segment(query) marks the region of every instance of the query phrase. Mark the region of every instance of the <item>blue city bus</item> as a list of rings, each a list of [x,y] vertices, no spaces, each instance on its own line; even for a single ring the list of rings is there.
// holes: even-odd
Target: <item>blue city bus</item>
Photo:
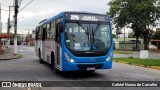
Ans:
[[[50,64],[51,68],[52,68],[56,71],[81,71],[79,70],[93,71],[99,69],[111,69],[112,67],[113,50],[112,31],[110,20],[110,17],[106,15],[92,13],[82,12],[63,12],[45,21],[38,26],[36,28],[36,37],[35,48],[36,56],[38,56],[40,61],[40,63],[46,62]]]

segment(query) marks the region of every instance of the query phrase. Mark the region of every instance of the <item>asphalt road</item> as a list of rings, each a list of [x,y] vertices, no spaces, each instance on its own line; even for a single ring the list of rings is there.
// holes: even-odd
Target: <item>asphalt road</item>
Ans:
[[[113,62],[113,68],[109,70],[98,70],[94,72],[90,73],[86,72],[69,72],[64,74],[58,75],[60,74],[55,74],[53,70],[51,69],[50,68],[48,64],[40,64],[38,58],[37,56],[36,58],[34,51],[34,47],[24,46],[18,46],[18,52],[22,54],[24,58],[12,60],[1,60],[0,63],[0,81],[160,81],[160,70],[151,69],[137,66],[135,66],[124,64]],[[77,89],[77,90],[81,89],[87,89],[90,87],[84,88],[73,88],[73,87],[68,90]],[[110,90],[119,90],[119,89],[123,90],[125,88],[117,88],[111,89],[110,87]],[[56,89],[60,90],[67,90],[61,87]],[[53,90],[50,88],[43,88],[43,90]],[[37,89],[38,88],[32,88],[32,90],[38,90],[41,88]],[[92,90],[96,90],[100,88],[98,88],[92,88]],[[4,89],[0,88],[0,90],[7,90],[9,89]],[[106,88],[104,87],[100,89],[102,90]],[[28,90],[30,89],[24,88],[24,90]],[[149,90],[152,88],[145,88]],[[151,89],[155,89],[159,90],[157,88],[153,88]],[[19,90],[14,88],[14,89],[11,90]],[[131,90],[135,90],[134,88],[132,89],[131,87]],[[136,88],[140,90],[142,89]]]

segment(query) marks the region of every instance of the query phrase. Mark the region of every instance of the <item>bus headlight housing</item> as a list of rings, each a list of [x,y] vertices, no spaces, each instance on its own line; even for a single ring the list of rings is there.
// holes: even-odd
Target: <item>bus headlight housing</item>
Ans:
[[[113,52],[111,52],[107,58],[106,61],[108,61],[112,58],[113,54]]]
[[[67,60],[68,61],[72,63],[75,62],[66,52],[64,54]]]

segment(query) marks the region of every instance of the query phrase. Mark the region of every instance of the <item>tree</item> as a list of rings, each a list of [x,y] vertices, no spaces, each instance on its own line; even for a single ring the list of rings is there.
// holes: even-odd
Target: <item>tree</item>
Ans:
[[[114,34],[112,34],[114,39],[115,37],[116,39],[116,35]]]
[[[128,37],[129,38],[135,38],[135,33],[132,31],[133,32],[129,32]]]
[[[134,32],[135,32],[136,39],[138,42],[138,38],[141,36],[143,37],[144,43],[144,49],[147,50],[149,49],[149,45],[150,35],[149,36],[151,29],[149,28],[155,25],[155,21],[159,19],[160,17],[160,0],[113,0],[109,2],[110,8],[110,14],[113,19],[114,25],[115,23],[117,28],[118,27],[122,28],[126,26],[126,25],[130,25]]]

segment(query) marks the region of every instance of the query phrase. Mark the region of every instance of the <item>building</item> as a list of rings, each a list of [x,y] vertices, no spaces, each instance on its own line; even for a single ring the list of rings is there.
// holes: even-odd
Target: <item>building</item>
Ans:
[[[32,31],[32,38],[35,39],[35,36],[36,32],[34,28]]]
[[[119,34],[118,37],[120,38],[124,38],[124,32],[123,34]],[[125,38],[128,38],[128,33],[125,33]]]
[[[35,32],[36,32],[33,28],[32,33],[32,34],[27,35],[25,39],[26,45],[33,46],[35,45]]]
[[[0,35],[2,32],[2,23],[0,21]]]
[[[160,27],[158,28],[156,28],[156,32],[160,32]]]

